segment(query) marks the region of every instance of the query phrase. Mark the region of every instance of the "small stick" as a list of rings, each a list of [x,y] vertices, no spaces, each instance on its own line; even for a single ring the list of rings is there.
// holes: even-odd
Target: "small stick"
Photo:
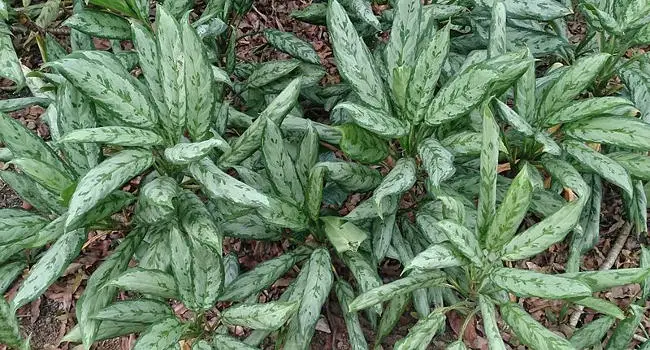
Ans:
[[[609,251],[605,260],[599,268],[600,271],[609,270],[613,266],[617,259],[624,245],[628,238],[632,228],[632,223],[626,222],[615,242]],[[570,318],[570,326],[575,328],[584,310],[584,306],[579,305]]]

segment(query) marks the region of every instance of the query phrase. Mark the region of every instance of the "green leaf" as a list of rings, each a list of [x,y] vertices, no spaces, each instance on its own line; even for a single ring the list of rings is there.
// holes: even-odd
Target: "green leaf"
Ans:
[[[311,121],[308,121],[307,131],[300,144],[300,151],[295,166],[297,175],[305,192],[308,191],[310,171],[318,160],[319,144],[319,137]],[[308,198],[310,197],[305,193],[305,197]]]
[[[450,35],[450,26],[448,25],[437,32],[426,47],[424,52],[419,55],[408,87],[407,102],[407,110],[409,111],[413,124],[419,124],[424,118],[429,105],[434,98],[439,76],[446,58],[449,51]]]
[[[499,128],[495,120],[492,111],[487,103],[483,108],[482,137],[480,163],[480,180],[477,223],[479,237],[485,237],[486,234],[496,213],[496,190],[497,170],[499,150]]]
[[[214,106],[217,99],[217,91],[215,85],[215,78],[211,64],[207,57],[203,44],[196,31],[185,16],[181,22],[181,33],[183,49],[183,66],[185,77],[185,82],[187,117],[187,128],[191,137],[195,141],[199,141],[204,140],[207,136],[213,116]]]
[[[626,116],[631,117],[635,115],[638,111],[630,100],[620,97],[609,96],[605,97],[592,98],[575,101],[569,105],[545,117],[543,124],[550,127],[559,124],[580,121],[591,117],[607,115],[616,116]]]
[[[136,210],[136,219],[148,224],[152,224],[169,221],[175,217],[175,208],[173,200],[179,193],[179,188],[175,180],[169,177],[159,177],[144,185],[141,189]]]
[[[157,323],[166,319],[174,316],[174,313],[170,306],[163,302],[151,299],[134,299],[114,303],[99,311],[93,318],[104,321],[109,321],[124,322],[124,321],[150,324]]]
[[[382,180],[381,175],[377,170],[356,163],[346,162],[320,162],[315,165],[313,169],[322,168],[326,171],[326,177],[328,181],[331,181],[342,187],[342,189],[348,192],[367,192],[377,187]]]
[[[131,8],[128,3],[129,0],[89,0],[85,3],[87,3],[98,6],[98,7],[113,10],[115,11],[131,17],[135,17],[136,15]]]
[[[326,19],[325,21],[328,6],[327,3],[312,3],[301,9],[296,9],[290,12],[291,17],[304,22],[312,24],[321,25],[326,25]],[[364,2],[362,1],[358,1],[354,0],[357,2]],[[370,10],[371,16],[372,14],[372,10]]]
[[[212,308],[221,292],[223,285],[223,268],[220,251],[204,244],[183,232],[174,225],[169,232],[170,236],[171,255],[175,258],[171,259],[171,266],[181,300],[189,309],[200,311]]]
[[[545,250],[553,244],[563,240],[567,233],[573,229],[578,222],[584,205],[584,201],[576,200],[565,205],[556,212],[551,215],[510,240],[502,250],[501,259],[508,261],[523,259],[532,256]]]
[[[278,61],[269,61],[259,64],[256,68],[250,75],[246,81],[246,85],[250,88],[259,88],[288,75],[300,66],[300,62],[296,60],[280,60]]]
[[[548,21],[566,16],[573,12],[570,8],[563,6],[561,2],[550,0],[505,0],[504,2],[508,15],[521,19],[533,19],[541,21]],[[488,6],[492,7],[499,0],[479,0],[476,5]]]
[[[396,162],[395,166],[382,181],[380,185],[374,191],[373,196],[376,207],[380,217],[383,216],[382,206],[383,200],[386,197],[403,194],[413,187],[417,179],[416,176],[416,163],[414,159],[410,158],[401,158]]]
[[[459,340],[447,345],[448,346],[444,349],[449,350],[466,350],[468,349],[465,345],[462,340]]]
[[[60,194],[73,185],[73,181],[69,176],[51,168],[46,164],[36,160],[27,158],[15,158],[9,163],[15,166],[31,178],[55,194]]]
[[[339,145],[342,151],[351,158],[358,161],[371,164],[379,162],[387,157],[389,152],[387,141],[372,133],[352,123],[348,123],[338,127],[342,135]]]
[[[300,205],[304,202],[304,193],[293,162],[286,150],[280,129],[275,123],[267,118],[262,145],[262,151],[267,169],[267,173],[277,192],[284,198],[293,203]]]
[[[65,134],[57,143],[103,143],[122,146],[147,147],[162,145],[165,141],[160,136],[153,132],[146,130],[130,127],[109,126],[105,127],[101,127],[75,130]]]
[[[552,332],[536,321],[519,305],[511,302],[507,302],[500,305],[500,309],[503,320],[510,326],[521,342],[536,349],[545,350],[559,350],[563,349],[570,350],[575,349],[567,340]]]
[[[3,21],[0,25],[0,61],[4,63],[0,69],[0,77],[3,77],[15,82],[18,88],[22,88],[26,83],[25,77],[22,71],[20,62],[14,49],[11,36],[11,31]]]
[[[569,105],[572,101],[577,96],[594,81],[595,78],[610,57],[610,55],[603,53],[582,58],[564,70],[562,74],[558,79],[551,83],[550,87],[545,92],[543,98],[539,101],[538,114],[540,118],[545,119],[552,114]]]
[[[358,223],[366,220],[378,218],[377,208],[372,197],[362,202],[352,210],[349,214],[344,217],[346,220]],[[384,204],[382,208],[385,221],[391,215],[395,214],[397,212],[399,196],[390,196],[383,200]]]
[[[264,34],[269,44],[277,49],[286,53],[292,56],[313,64],[320,64],[320,58],[310,43],[298,38],[294,34],[273,29],[264,29]]]
[[[601,341],[614,324],[615,320],[613,317],[603,316],[596,320],[590,322],[574,332],[572,336],[569,340],[576,349],[586,349],[601,344]]]
[[[143,333],[139,337],[132,350],[168,349],[178,347],[178,343],[185,329],[185,328],[179,320],[174,317],[160,322],[153,325]]]
[[[0,112],[11,112],[19,110],[35,105],[37,105],[45,108],[49,106],[52,101],[48,98],[36,97],[25,97],[21,98],[17,98],[7,99],[0,101]]]
[[[64,232],[63,225],[66,216],[63,215],[55,219],[33,234],[8,245],[4,245],[2,250],[0,250],[0,264],[6,262],[17,253],[29,248],[39,248],[59,238]]]
[[[17,319],[15,317],[13,312],[4,298],[0,298],[0,342],[10,346],[13,346],[17,348],[21,348],[22,341]]]
[[[390,300],[383,313],[378,328],[375,341],[376,344],[380,344],[382,340],[389,335],[404,313],[409,305],[409,302],[412,300],[411,293],[404,293],[402,294],[398,294]]]
[[[506,47],[507,43],[506,34],[506,7],[502,1],[495,1],[492,5],[489,38],[487,51],[488,53],[488,57],[495,57],[506,53]]]
[[[377,30],[381,30],[380,22],[374,14],[370,5],[370,3],[364,0],[344,0],[343,5],[347,11],[364,23],[372,27]]]
[[[532,198],[533,190],[539,188],[543,188],[541,177],[535,168],[526,163],[521,169],[509,187],[488,229],[484,240],[486,248],[493,252],[498,252],[510,241],[517,231],[528,211]]]
[[[219,298],[220,301],[242,301],[268,287],[289,270],[296,263],[296,255],[292,253],[286,253],[278,257],[259,264],[252,270],[244,273],[240,275],[227,286],[224,289]]]
[[[190,143],[180,143],[164,150],[164,155],[166,160],[173,164],[180,165],[185,165],[199,161],[209,155],[214,148],[224,151],[230,150],[228,143],[219,137],[220,138],[213,138],[205,141]]]
[[[148,130],[152,129],[157,121],[158,113],[151,97],[142,83],[128,73],[117,59],[111,54],[100,51],[77,51],[58,61],[49,63],[49,65],[59,72],[77,88],[81,91],[96,104],[106,110],[111,111],[111,115],[127,125]]]
[[[300,92],[301,82],[301,78],[297,78],[292,81],[266,108],[255,121],[234,143],[231,151],[226,153],[220,157],[219,163],[229,165],[237,165],[257,151],[261,145],[267,117],[277,125],[282,125],[284,119],[287,115],[295,106]]]
[[[94,128],[96,125],[96,117],[92,102],[70,83],[66,82],[59,85],[57,91],[57,110],[51,111],[52,117],[50,121],[51,131],[55,130],[56,126],[60,127],[60,136],[53,138],[69,163],[79,175],[84,175],[88,171],[99,163],[101,154],[100,146],[92,143],[78,144],[60,144],[61,139],[73,132],[80,129]]]
[[[188,102],[186,82],[186,57],[184,53],[184,37],[178,22],[170,12],[167,7],[158,5],[156,11],[156,36],[158,40],[158,47],[160,54],[160,65],[159,72],[161,79],[163,95],[167,108],[167,112],[161,116],[161,124],[167,135],[174,144],[178,141],[184,129],[188,112]],[[210,72],[202,72],[202,74],[210,74]],[[196,96],[192,98],[197,98],[200,96]],[[200,54],[195,52],[194,55]]]
[[[351,286],[346,281],[336,281],[334,288],[341,307],[348,334],[348,340],[352,350],[364,350],[369,348],[366,340],[360,323],[357,314],[348,311],[348,306],[354,297],[354,293]]]
[[[108,282],[116,277],[127,268],[132,257],[143,236],[143,232],[136,229],[129,234],[114,251],[94,272],[88,280],[84,293],[79,299],[76,305],[76,317],[79,322],[83,343],[85,348],[89,349],[99,332],[99,326],[100,322],[92,319],[95,314],[113,301],[117,293],[117,288],[107,285]]]
[[[176,198],[176,205],[178,209],[178,215],[181,227],[190,237],[215,251],[220,256],[222,255],[223,245],[223,234],[220,229],[213,221],[212,216],[199,197],[192,192],[185,190]]]
[[[497,316],[496,310],[494,304],[486,297],[480,294],[479,293],[478,299],[485,333],[488,341],[489,349],[496,350],[505,350],[506,348],[498,327]]]
[[[5,245],[17,241],[34,234],[48,223],[48,220],[39,215],[36,215],[24,210],[4,208],[5,209],[0,209],[0,232],[2,232],[0,239],[0,245]]]
[[[558,144],[549,136],[543,131],[537,131],[525,120],[503,102],[495,99],[495,103],[500,113],[501,117],[517,131],[529,137],[533,137],[537,142],[543,145],[543,151],[555,155],[560,155],[561,150]]]
[[[79,182],[69,204],[69,214],[65,224],[68,231],[78,225],[81,218],[98,204],[101,200],[132,178],[140,174],[153,164],[153,157],[151,153],[147,151],[137,150],[124,150],[103,162],[99,165],[88,172]]]
[[[647,138],[650,137],[650,125],[642,121],[633,118],[625,117],[597,117],[571,123],[564,126],[562,130],[569,136],[584,141],[598,143],[610,144],[626,148],[642,150],[646,150],[650,148],[650,143]]]
[[[435,226],[439,231],[444,233],[446,237],[451,243],[454,249],[458,251],[473,263],[478,266],[482,266],[484,257],[484,255],[476,238],[475,234],[470,231],[466,228],[450,220],[445,220],[435,223]]]
[[[374,221],[372,228],[372,251],[374,256],[377,261],[380,261],[384,259],[390,246],[393,234],[395,230],[396,210],[392,210],[388,215],[379,218]],[[376,205],[372,205],[375,206],[372,217],[374,218],[380,215],[376,212]],[[390,198],[398,198],[394,196]]]
[[[599,298],[591,297],[582,297],[584,298],[572,299],[571,300],[573,303],[587,307],[596,311],[603,314],[620,319],[624,319],[625,316],[623,311],[614,304],[610,302],[603,300]]]
[[[22,125],[16,120],[10,117],[0,113],[0,139],[11,152],[14,158],[24,158],[36,160],[49,166],[61,173],[66,174],[70,174],[63,163],[55,153],[42,139]]]
[[[608,153],[607,156],[608,157],[625,168],[632,177],[644,180],[650,179],[650,157],[641,154],[624,152]]]
[[[491,281],[496,285],[511,292],[520,297],[530,297],[532,296],[549,299],[564,299],[591,296],[592,292],[587,285],[565,277],[558,277],[561,275],[549,275],[527,270],[508,268],[497,268],[489,274]]]
[[[382,281],[376,269],[361,253],[353,251],[347,251],[340,254],[341,258],[352,274],[357,284],[358,288],[361,292],[365,292],[382,285]],[[382,312],[381,305],[377,305],[369,311],[379,314]],[[347,311],[347,308],[343,308],[344,312]]]
[[[313,251],[310,257],[307,269],[307,275],[299,309],[295,318],[290,322],[285,345],[285,349],[308,349],[315,330],[316,323],[319,320],[322,306],[326,302],[332,286],[333,280],[331,260],[328,251],[322,248]]]
[[[160,70],[160,50],[151,30],[144,25],[135,21],[131,21],[132,39],[138,55],[139,64],[144,76],[144,79],[153,96],[156,105],[160,113],[167,113],[167,107],[165,103]],[[147,17],[148,19],[149,6],[147,6]]]
[[[224,286],[226,286],[232,282],[239,274],[239,269],[240,269],[239,265],[238,256],[234,252],[230,252],[223,258],[224,272]]]
[[[527,70],[529,61],[520,59],[521,53],[513,53],[496,57],[469,67],[442,87],[430,105],[425,120],[426,124],[437,125],[462,117],[477,107],[492,93],[499,95],[513,83]]]
[[[426,317],[419,320],[409,331],[408,335],[398,341],[395,345],[394,350],[425,350],[435,335],[444,328],[446,318],[443,312],[439,310],[435,310]]]
[[[350,303],[349,310],[352,312],[358,311],[389,300],[399,294],[406,294],[418,289],[425,288],[438,285],[444,281],[446,276],[443,272],[437,271],[430,271],[432,272],[413,273],[408,276],[370,290],[361,294]]]
[[[648,90],[648,85],[650,82],[650,76],[643,71],[639,66],[629,65],[631,66],[621,67],[619,71],[620,77],[626,85],[626,87],[630,92],[630,99],[634,102],[635,106],[639,108],[641,112],[642,119],[646,121],[650,118],[650,93]],[[650,42],[650,25],[646,25],[644,32],[648,42]],[[639,37],[644,34],[639,33]]]
[[[221,334],[215,334],[213,340],[213,346],[215,350],[257,350],[258,348],[249,345],[229,336]]]
[[[363,105],[350,102],[343,102],[334,107],[334,110],[341,109],[345,110],[357,125],[373,133],[386,138],[397,138],[405,136],[409,133],[410,127],[409,123],[391,116],[382,111],[367,107]]]
[[[87,9],[76,13],[61,24],[89,35],[101,38],[124,40],[131,40],[131,27],[128,21],[117,15],[106,12]]]
[[[79,255],[81,248],[87,237],[84,230],[73,230],[63,234],[47,251],[31,269],[29,274],[23,282],[20,288],[12,300],[12,307],[14,311],[39,297],[52,283],[57,280],[73,260]]]
[[[628,348],[635,332],[644,315],[644,307],[633,304],[630,306],[632,314],[618,324],[611,337],[607,343],[606,350],[612,350]]]
[[[449,244],[441,243],[443,244],[435,244],[430,246],[412,259],[409,264],[404,267],[404,271],[417,270],[432,270],[450,267],[461,266],[466,263],[464,258],[459,258],[457,254]]]
[[[566,272],[578,272],[581,261],[581,255],[594,247],[598,241],[600,233],[600,220],[602,196],[602,183],[598,175],[592,174],[585,177],[591,189],[591,193],[581,216],[580,225],[582,232],[574,230],[570,244],[571,249],[569,255],[566,265]]]
[[[154,269],[164,271],[168,271],[171,261],[169,241],[169,235],[165,232],[167,228],[163,225],[159,225],[162,227],[156,227],[149,230],[147,240],[148,242],[144,244],[141,249],[146,251],[141,253],[139,257],[138,266],[144,269]]]
[[[590,271],[562,274],[561,276],[579,281],[586,284],[595,292],[597,292],[628,284],[640,283],[644,281],[644,279],[650,275],[650,270],[643,268],[625,268],[627,269],[622,269],[598,271]]]
[[[599,175],[603,178],[623,189],[629,196],[633,196],[633,186],[629,175],[625,169],[619,164],[602,154],[579,142],[571,140],[566,140],[564,144],[566,151],[574,158],[583,165]]]
[[[338,1],[334,0],[329,3],[327,14],[327,26],[335,57],[339,71],[344,80],[350,84],[360,99],[373,108],[384,111],[389,111],[389,100],[385,91],[381,77],[377,71],[373,60],[367,47],[357,33],[355,27]]]
[[[191,174],[204,188],[209,195],[216,199],[224,199],[243,206],[255,208],[256,207],[270,207],[269,197],[249,186],[235,179],[222,171],[210,160],[206,158],[196,163],[191,164],[189,168]]]
[[[553,179],[557,180],[564,188],[568,188],[575,192],[580,197],[585,199],[589,197],[591,190],[580,174],[570,163],[554,157],[543,157],[543,164],[547,171],[549,172]]]
[[[253,329],[271,330],[270,331],[276,330],[283,326],[287,321],[293,317],[298,310],[299,306],[298,302],[271,301],[263,304],[240,304],[229,308],[221,312],[221,319],[224,324],[229,325],[238,325]]]
[[[107,285],[113,286],[125,290],[137,292],[148,295],[165,298],[175,299],[179,297],[175,280],[172,276],[165,272],[159,270],[145,269],[137,267],[126,270],[126,271],[107,283]]]
[[[149,325],[148,324],[127,322],[103,321],[100,324],[95,340],[99,341],[118,337],[134,333],[140,333],[146,330]],[[81,343],[81,331],[78,325],[75,325],[61,340],[61,342]]]
[[[422,161],[422,164],[428,175],[428,182],[435,188],[439,188],[440,184],[454,175],[456,171],[454,164],[454,156],[434,138],[431,137],[421,142],[418,146],[418,153]]]
[[[348,251],[356,252],[363,241],[367,239],[367,233],[355,225],[351,222],[347,222],[338,217],[333,217],[322,217],[320,218],[324,225],[323,229],[328,238],[338,253],[342,253]]]
[[[21,275],[26,266],[24,262],[16,261],[15,262],[7,263],[0,267],[0,294],[4,294],[7,290],[13,283],[16,278]]]
[[[397,2],[393,7],[395,11],[389,40],[386,46],[385,55],[386,67],[391,77],[387,78],[389,82],[394,81],[394,73],[396,68],[401,67],[414,67],[416,62],[417,54],[417,44],[420,34],[420,25],[422,17],[422,6],[420,2],[416,0],[402,0]]]
[[[535,67],[534,61],[531,61],[526,71],[515,84],[514,89],[514,106],[518,115],[530,123],[536,124],[535,106],[536,102],[536,97],[535,90],[536,86]],[[533,58],[530,49],[527,53],[527,58]]]

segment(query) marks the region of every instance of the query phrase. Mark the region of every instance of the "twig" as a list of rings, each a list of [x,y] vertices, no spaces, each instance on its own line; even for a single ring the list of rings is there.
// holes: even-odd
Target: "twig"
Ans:
[[[628,238],[632,228],[632,224],[627,221],[621,230],[615,242],[610,249],[605,260],[599,268],[600,271],[609,270],[613,266],[617,259],[624,245]],[[584,306],[579,305],[576,311],[571,315],[569,325],[575,328],[584,310]]]

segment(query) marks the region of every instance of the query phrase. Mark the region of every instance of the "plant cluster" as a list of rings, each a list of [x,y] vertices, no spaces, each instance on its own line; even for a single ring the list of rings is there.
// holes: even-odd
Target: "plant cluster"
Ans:
[[[89,278],[76,307],[77,326],[63,338],[89,348],[97,341],[138,332],[136,350],[180,348],[180,340],[196,349],[254,349],[270,337],[280,349],[308,349],[323,307],[333,293],[341,306],[352,349],[369,348],[358,317],[365,317],[375,332],[374,347],[379,347],[411,304],[419,319],[395,349],[423,349],[445,329],[447,313],[453,311],[465,317],[464,329],[478,315],[491,349],[506,349],[500,331],[501,325],[532,349],[583,349],[598,346],[610,331],[607,349],[627,348],[643,315],[643,307],[632,303],[626,310],[593,294],[630,283],[643,284],[642,303],[650,294],[650,251],[643,247],[641,268],[581,272],[581,257],[599,241],[603,180],[621,191],[628,221],[638,234],[647,233],[645,182],[650,178],[650,56],[633,49],[650,43],[650,6],[645,0],[583,1],[576,7],[588,22],[587,36],[575,45],[568,42],[566,17],[573,13],[570,0],[439,1],[424,5],[418,0],[389,0],[389,8],[376,17],[368,0],[335,0],[316,2],[292,14],[298,20],[326,26],[343,83],[321,87],[325,71],[313,46],[292,34],[271,29],[263,31],[268,44],[293,58],[257,63],[237,61],[237,25],[253,3],[245,0],[209,0],[200,16],[193,13],[194,0],[170,1],[151,7],[149,0],[73,0],[72,14],[62,24],[70,28],[71,53],[46,31],[64,5],[58,0],[20,7],[0,1],[0,73],[32,96],[0,101],[0,112],[10,112],[34,105],[43,106],[52,141],[46,142],[8,115],[0,114],[0,158],[14,169],[0,171],[0,177],[34,209],[0,209],[0,289],[2,293],[29,268],[12,300],[0,299],[0,342],[14,348],[30,348],[18,329],[16,310],[40,297],[80,253],[90,233],[99,230],[122,230],[126,236]],[[561,300],[568,306],[588,307],[602,316],[580,326],[568,340],[542,326],[515,301],[527,297]],[[225,236],[246,240],[288,240],[290,251],[242,272],[236,255],[222,251]],[[564,272],[552,274],[516,268],[516,261],[528,259],[563,241],[569,242],[569,256]],[[44,64],[34,72],[21,65],[11,43],[10,26],[27,26],[39,46]],[[298,265],[299,274],[277,300],[259,303],[259,294]],[[403,266],[401,278],[384,284],[377,267],[388,257]],[[365,199],[344,216],[335,211],[351,193],[361,193]],[[329,121],[321,124],[305,115],[305,105],[329,111]],[[181,301],[194,315],[182,320],[175,315],[167,300]],[[244,340],[229,335],[229,325],[252,330]],[[110,51],[95,50],[93,38],[110,39]],[[133,177],[143,178],[136,193],[122,190]],[[462,337],[447,349],[466,349]],[[129,300],[115,301],[119,291],[128,291]],[[123,50],[123,41],[131,41],[133,49]],[[216,324],[206,322],[207,315],[218,317]],[[336,157],[331,148],[339,148],[345,156]],[[113,214],[128,211],[125,221]]]

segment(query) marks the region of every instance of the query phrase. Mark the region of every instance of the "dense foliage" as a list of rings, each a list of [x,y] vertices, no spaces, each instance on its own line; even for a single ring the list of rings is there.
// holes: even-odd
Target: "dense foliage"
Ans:
[[[270,45],[294,58],[256,63],[236,59],[237,23],[253,4],[244,0],[210,0],[199,16],[193,12],[194,0],[168,1],[151,7],[148,0],[74,0],[74,13],[62,23],[70,29],[70,52],[49,35],[35,34],[45,64],[34,72],[21,65],[11,43],[10,25],[27,20],[43,30],[56,19],[61,1],[22,7],[0,0],[0,72],[31,96],[0,101],[0,112],[10,112],[34,105],[43,106],[52,139],[47,143],[13,118],[0,113],[0,158],[14,169],[0,171],[0,177],[34,209],[0,209],[0,292],[4,292],[25,269],[30,268],[11,301],[0,298],[0,342],[16,348],[29,348],[29,339],[20,334],[15,311],[41,296],[79,254],[90,232],[117,228],[126,236],[90,277],[76,308],[77,325],[63,341],[82,343],[87,350],[96,341],[138,332],[135,349],[171,349],[185,339],[196,349],[253,349],[269,338],[285,349],[308,349],[322,310],[331,293],[339,300],[352,349],[369,348],[358,317],[365,317],[375,332],[374,346],[379,347],[411,304],[419,319],[395,349],[423,349],[445,329],[447,313],[454,310],[468,321],[479,315],[490,349],[505,349],[499,325],[532,349],[584,349],[598,345],[613,326],[607,349],[626,348],[643,316],[643,307],[634,304],[624,309],[593,294],[630,283],[643,284],[642,305],[650,292],[650,253],[643,248],[641,268],[581,272],[581,257],[598,242],[603,187],[609,184],[621,192],[628,220],[638,234],[647,233],[645,181],[650,179],[650,57],[634,49],[650,43],[650,4],[643,0],[583,1],[575,7],[588,23],[587,35],[577,44],[569,44],[566,19],[574,10],[569,0],[442,1],[424,5],[418,0],[389,0],[390,8],[375,16],[368,0],[316,2],[292,14],[298,20],[326,26],[343,83],[322,87],[325,71],[313,46],[290,33],[269,29],[262,33]],[[594,310],[602,316],[580,326],[569,340],[543,327],[516,302],[518,296],[551,299]],[[292,249],[247,271],[240,271],[237,256],[223,253],[224,236],[247,240],[287,240]],[[563,273],[547,274],[516,268],[513,262],[529,259],[561,241],[569,242],[569,257]],[[300,272],[277,300],[260,303],[258,295],[296,266]],[[384,284],[376,267],[387,258],[401,262],[401,278]],[[365,199],[344,217],[328,208],[341,205],[350,193],[362,193]],[[195,316],[188,321],[177,318],[167,300],[180,300]],[[303,105],[329,111],[329,120],[323,123],[307,118]],[[229,325],[253,330],[244,340],[228,335]],[[136,193],[122,190],[125,184],[138,175],[143,178]],[[111,50],[96,50],[92,38],[110,38]],[[134,211],[130,221],[122,222],[112,215],[125,209]],[[207,312],[218,312],[218,324],[205,323]],[[131,299],[116,301],[118,291],[128,291]],[[465,349],[462,339],[448,345],[448,349]],[[134,50],[123,50],[122,41],[131,41]],[[346,155],[336,158],[334,146]]]

